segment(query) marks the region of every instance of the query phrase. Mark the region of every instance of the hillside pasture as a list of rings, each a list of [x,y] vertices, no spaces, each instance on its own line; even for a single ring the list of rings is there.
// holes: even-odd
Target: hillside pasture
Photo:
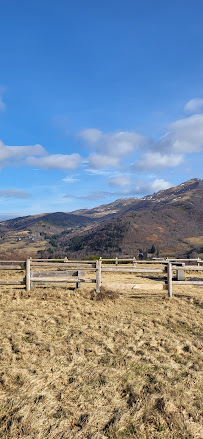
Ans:
[[[155,290],[160,275],[151,275],[149,280],[143,274],[103,273],[102,278],[109,288],[96,295],[89,284],[83,284],[79,290],[72,285],[37,286],[28,293],[21,287],[0,287],[0,294],[0,426],[0,438],[59,439],[79,438],[96,439],[126,439],[130,438],[149,439],[153,438],[170,439],[203,438],[201,411],[201,374],[202,358],[201,349],[202,287],[181,286],[173,286],[174,298],[169,300],[166,291]],[[154,284],[153,291],[111,288],[111,282],[123,285],[131,282]],[[14,277],[19,280],[24,277],[24,271],[4,271],[0,274],[8,279]],[[188,279],[192,274],[185,273]]]

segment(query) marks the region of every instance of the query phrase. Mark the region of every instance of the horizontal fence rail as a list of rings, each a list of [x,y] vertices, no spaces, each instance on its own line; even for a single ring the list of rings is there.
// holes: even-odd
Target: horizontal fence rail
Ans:
[[[156,286],[149,284],[134,283],[118,284],[111,282],[107,285],[119,286],[119,289],[130,287],[134,289],[152,289],[163,290],[167,289],[169,298],[172,296],[173,285],[194,285],[203,286],[203,280],[185,280],[185,271],[200,274],[203,270],[203,266],[199,264],[203,262],[200,258],[194,259],[168,259],[138,260],[134,258],[101,258],[97,261],[71,260],[67,258],[61,259],[35,259],[29,258],[25,261],[20,261],[12,260],[6,261],[0,260],[0,271],[6,270],[11,270],[15,271],[20,270],[25,272],[25,277],[21,280],[8,280],[0,279],[0,285],[23,285],[28,292],[35,284],[64,283],[75,283],[77,288],[81,287],[81,283],[96,283],[96,293],[100,292],[100,288],[102,283],[102,273],[142,273],[146,275],[156,273],[165,275],[165,277],[158,279]],[[91,279],[86,277],[86,272],[95,273],[95,278]],[[142,264],[154,264],[156,267],[148,268],[142,267]],[[197,265],[193,265],[196,261]]]

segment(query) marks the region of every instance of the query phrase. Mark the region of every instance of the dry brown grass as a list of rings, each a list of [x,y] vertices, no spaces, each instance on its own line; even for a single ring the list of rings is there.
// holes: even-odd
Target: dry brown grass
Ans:
[[[38,439],[67,439],[72,438],[103,439],[126,439],[130,438],[149,439],[153,438],[170,439],[202,438],[201,419],[201,342],[200,337],[202,305],[201,299],[202,289],[194,287],[174,287],[175,297],[169,301],[166,292],[125,290],[118,297],[109,284],[109,291],[102,290],[101,300],[97,300],[92,292],[92,286],[83,286],[80,291],[65,287],[51,286],[34,288],[29,294],[20,288],[1,288],[0,293],[1,338],[0,349],[0,438],[11,439],[21,438]],[[130,282],[134,276],[130,274],[125,275],[117,273],[103,275],[105,282]],[[140,276],[138,281],[147,281]]]

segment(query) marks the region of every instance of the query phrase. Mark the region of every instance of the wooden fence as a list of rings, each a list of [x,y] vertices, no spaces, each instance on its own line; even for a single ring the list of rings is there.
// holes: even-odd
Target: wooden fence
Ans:
[[[4,261],[0,260],[0,271],[3,270],[21,270],[19,271],[25,270],[26,265],[26,261]],[[0,285],[25,285],[25,277],[22,281],[14,280],[12,280],[0,279]]]
[[[120,264],[132,264],[133,267],[136,266],[136,263],[141,264],[158,264],[158,263],[162,264],[166,264],[169,262],[173,263],[182,264],[190,265],[191,263],[194,265],[195,261],[198,266],[202,264],[203,264],[203,260],[199,258],[193,259],[173,258],[154,258],[149,260],[145,260],[139,259],[138,261],[135,257],[131,258],[117,258],[119,257],[113,258],[104,258],[100,257],[99,260],[106,264],[113,264],[113,263],[117,266]]]
[[[142,273],[146,275],[155,273],[159,274],[163,274],[162,284],[157,282],[157,285],[141,283],[123,284],[124,287],[130,287],[134,289],[160,289],[168,291],[168,296],[172,298],[172,285],[194,285],[203,286],[203,280],[184,280],[184,275],[185,271],[194,272],[198,273],[203,271],[203,266],[199,265],[203,260],[196,259],[197,265],[185,265],[185,261],[194,263],[194,260],[184,260],[180,259],[168,260],[152,260],[148,261],[138,260],[134,258],[109,259],[101,258],[97,261],[71,261],[66,258],[62,260],[54,259],[35,259],[29,258],[25,261],[0,261],[0,270],[25,270],[25,276],[22,281],[15,280],[0,280],[0,285],[23,285],[28,292],[35,284],[60,283],[75,283],[77,288],[81,287],[81,283],[96,283],[96,293],[100,292],[100,288],[102,283],[102,273]],[[159,265],[159,267],[147,268],[143,268],[141,264],[150,264]],[[95,278],[91,279],[86,277],[86,273],[95,273]],[[175,270],[176,276],[172,276]],[[117,287],[121,287],[120,282]],[[108,286],[112,285],[111,281]]]
[[[28,259],[26,262],[26,288],[28,292],[34,284],[55,283],[76,283],[76,287],[79,288],[81,285],[81,283],[96,283],[96,292],[100,292],[101,276],[101,262],[99,261],[91,262],[93,261],[68,261],[67,258],[61,261],[57,260],[38,260]],[[43,269],[48,268],[57,269],[57,271],[42,271],[44,270],[37,271],[33,270],[38,267],[43,268]],[[91,273],[95,273],[95,279],[86,278],[86,272]]]

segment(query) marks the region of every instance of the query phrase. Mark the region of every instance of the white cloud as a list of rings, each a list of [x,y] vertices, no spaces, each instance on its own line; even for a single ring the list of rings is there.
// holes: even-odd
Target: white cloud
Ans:
[[[86,168],[85,171],[88,175],[92,175],[93,176],[98,175],[103,176],[110,175],[112,172],[108,170],[102,169],[94,169]]]
[[[109,191],[95,191],[83,196],[75,196],[71,194],[68,194],[64,196],[64,198],[75,199],[96,201],[107,197],[110,197],[115,199],[115,197],[119,197],[125,198],[130,196],[133,197],[140,196],[144,196],[163,190],[167,189],[173,185],[167,181],[163,179],[155,179],[154,181],[148,182],[143,182],[136,186],[129,189],[124,189],[120,191],[111,192]]]
[[[49,154],[42,146],[38,144],[34,145],[20,146],[6,146],[0,139],[0,166],[6,166],[15,164],[25,164],[36,168],[53,169],[75,169],[81,165],[82,159],[80,155],[76,153],[68,155],[62,154]]]
[[[104,136],[105,138],[103,144],[101,145],[101,149],[103,153],[109,154],[114,156],[122,156],[131,153],[139,147],[142,147],[147,145],[149,141],[148,140],[148,139],[136,133],[132,132],[118,132],[120,133],[111,134]]]
[[[67,183],[73,183],[77,181],[80,181],[78,180],[80,179],[75,176],[67,176],[61,180]]]
[[[159,191],[162,190],[169,189],[167,188],[172,187],[172,184],[169,182],[163,179],[155,179],[154,181],[148,182],[143,182],[137,185],[133,188],[128,191],[125,192],[126,195],[142,195],[142,196],[154,193]]]
[[[153,190],[154,192],[158,192],[158,191],[167,189],[173,186],[172,185],[170,182],[166,181],[163,179],[155,179],[155,180],[148,185],[149,189],[150,187],[150,191]]]
[[[200,113],[202,113],[203,111],[203,98],[195,98],[193,99],[192,99],[188,102],[186,104],[184,108],[184,111],[189,114]]]
[[[183,162],[185,154],[196,153],[201,152],[203,145],[203,114],[196,114],[176,121],[170,124],[168,128],[168,132],[157,141],[158,142],[151,143],[150,147],[141,154],[140,159],[131,167],[138,170],[141,169],[146,170],[167,167],[175,167]]]
[[[30,155],[34,155],[39,156],[46,154],[46,150],[40,145],[26,146],[9,146],[5,145],[0,139],[0,164],[1,166],[7,164],[12,161],[12,162],[17,160],[26,158]]]
[[[128,185],[130,185],[130,181],[129,177],[122,175],[123,176],[118,176],[110,178],[109,180],[109,184],[111,187],[115,187],[119,186],[120,187],[124,187]]]
[[[35,157],[28,157],[26,161],[27,165],[46,169],[75,169],[79,167],[81,165],[82,159],[80,155],[76,153],[70,155],[58,154],[54,154],[48,155],[44,157],[39,158]]]
[[[102,137],[103,136],[102,131],[92,128],[94,129],[89,129],[83,130],[80,134],[80,136],[84,141],[88,143],[93,144],[99,141]]]
[[[169,132],[159,140],[155,146],[159,151],[168,149],[170,152],[181,153],[191,153],[200,152],[202,148],[203,144],[203,114],[196,114],[189,117],[175,121],[169,127]]]
[[[95,168],[96,169],[100,169],[114,167],[119,167],[119,158],[117,157],[111,157],[111,156],[94,153],[91,153],[89,157],[89,167]]]
[[[25,191],[17,190],[0,190],[0,197],[9,198],[28,198],[32,195],[31,194]]]
[[[136,169],[152,169],[168,167],[170,168],[178,166],[183,162],[185,154],[196,153],[202,151],[203,141],[203,114],[194,114],[194,115],[178,120],[170,124],[167,133],[155,142],[146,137],[140,135],[135,132],[102,133],[100,130],[94,129],[85,130],[82,135],[84,140],[95,150],[89,155],[89,168],[100,169],[115,167],[119,167],[119,159],[136,151],[141,153],[140,158],[133,167]],[[189,101],[187,109],[191,106],[195,109],[203,104],[203,100],[198,99]]]
[[[166,167],[174,167],[179,165],[183,160],[183,155],[179,154],[161,154],[160,152],[152,151],[147,151],[138,162],[133,165],[134,169],[141,169],[145,170],[161,168]]]
[[[127,154],[131,153],[139,147],[145,146],[149,144],[149,139],[145,137],[134,132],[130,132],[126,131],[124,132],[110,133],[106,133],[106,134],[101,131],[97,129],[88,129],[83,131],[80,135],[83,139],[92,149],[92,146],[98,154],[114,156],[118,157],[119,156],[123,156]]]

